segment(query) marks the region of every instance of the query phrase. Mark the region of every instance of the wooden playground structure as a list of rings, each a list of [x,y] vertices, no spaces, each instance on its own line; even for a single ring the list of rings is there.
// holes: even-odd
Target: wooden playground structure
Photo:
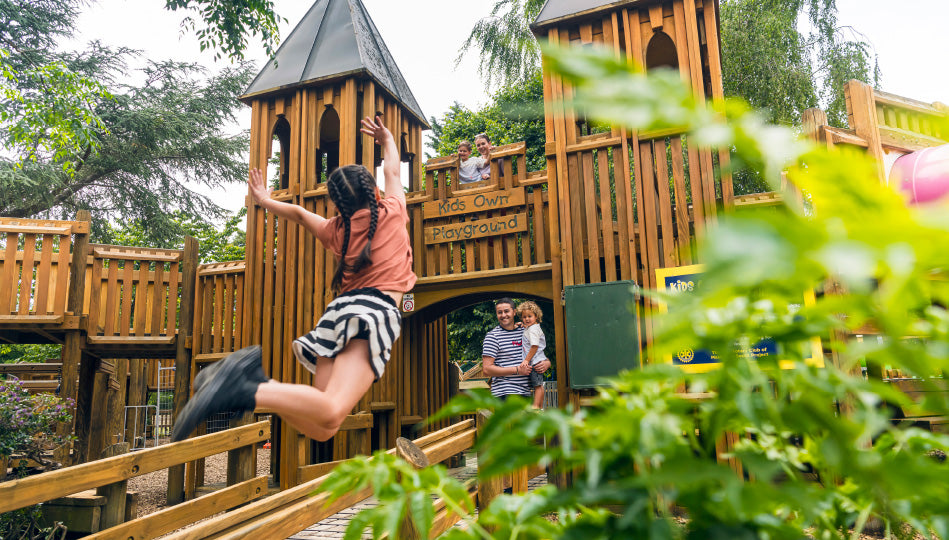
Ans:
[[[311,383],[311,375],[296,363],[288,344],[312,328],[332,296],[327,286],[336,264],[313,237],[248,201],[246,260],[198,265],[197,244],[190,238],[182,251],[89,244],[89,214],[67,221],[0,219],[0,339],[12,343],[57,343],[63,345],[61,366],[44,368],[61,376],[60,395],[76,399],[75,446],[60,458],[74,467],[0,485],[0,512],[96,487],[102,493],[123,494],[107,501],[99,537],[144,538],[179,528],[221,510],[257,501],[176,534],[174,538],[234,538],[288,535],[369,495],[364,492],[324,509],[322,497],[306,497],[338,462],[379,449],[394,449],[399,436],[414,439],[434,464],[470,447],[476,434],[473,422],[422,424],[457,392],[459,375],[447,352],[447,315],[457,308],[507,295],[545,299],[553,303],[559,401],[579,405],[589,390],[572,386],[565,329],[568,322],[562,295],[565,288],[630,280],[655,289],[656,269],[693,264],[695,240],[719,212],[779,203],[775,192],[734,197],[727,169],[728,153],[698,146],[683,133],[634,131],[613,127],[601,132],[557,103],[572,91],[557,75],[544,72],[546,169],[527,171],[525,142],[494,148],[491,179],[463,186],[458,183],[458,156],[438,158],[422,165],[422,131],[429,126],[393,62],[360,1],[350,1],[360,9],[334,9],[342,0],[318,0],[277,53],[277,66],[270,62],[241,98],[252,108],[250,166],[265,170],[279,152],[279,165],[266,174],[280,183],[273,196],[327,216],[336,214],[324,184],[329,172],[339,164],[359,163],[374,171],[381,158],[371,139],[358,133],[359,118],[380,113],[399,143],[409,174],[407,199],[417,285],[403,306],[403,329],[385,375],[355,407],[340,433],[326,444],[309,440],[276,417],[260,423],[251,414],[231,421],[231,429],[156,448],[122,455],[120,411],[141,393],[144,368],[152,358],[175,362],[174,411],[186,402],[195,372],[244,346],[261,343],[267,374],[284,382]],[[564,2],[551,1],[531,28],[552,43],[575,46],[597,43],[647,67],[676,67],[698,96],[711,100],[723,99],[717,0],[608,1],[577,14]],[[887,94],[852,80],[845,89],[851,130],[830,127],[821,111],[809,110],[804,117],[805,134],[825,145],[854,145],[877,157],[947,143],[949,134],[937,131],[931,118],[948,114],[945,108]],[[125,513],[125,481],[132,476],[162,469],[169,469],[168,502],[181,504],[137,521]],[[228,451],[228,488],[194,500],[203,475],[203,457]],[[272,442],[271,469],[277,494],[268,497],[267,481],[254,477],[255,444]],[[329,53],[321,43],[351,43],[353,58],[343,58],[328,72],[313,71]],[[651,338],[651,306],[640,303],[641,349]],[[480,504],[497,494],[498,486],[471,486]],[[527,484],[524,478],[512,480],[517,490]],[[625,367],[636,368],[641,360],[637,355]],[[95,462],[104,452],[121,454]],[[36,389],[51,390],[49,380]]]

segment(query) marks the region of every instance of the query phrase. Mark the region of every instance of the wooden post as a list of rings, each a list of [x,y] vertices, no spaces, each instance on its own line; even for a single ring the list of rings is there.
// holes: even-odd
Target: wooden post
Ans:
[[[479,484],[478,499],[478,507],[479,511],[487,508],[490,504],[499,494],[503,492],[503,485],[501,476],[488,479],[482,479]],[[476,416],[476,424],[479,434],[482,429],[488,415],[485,411],[479,411]],[[481,465],[479,460],[479,470]],[[481,477],[479,472],[479,479]]]
[[[886,184],[886,176],[883,164],[883,153],[873,88],[863,82],[851,79],[847,82],[844,89],[848,115],[851,123],[851,127],[857,135],[867,141],[868,154],[875,159],[877,172],[881,184]]]
[[[102,510],[100,521],[100,530],[107,529],[125,522],[126,517],[127,485],[128,481],[125,480],[97,488],[96,494],[106,497],[106,503]],[[126,442],[121,442],[108,447],[101,453],[100,458],[104,459],[127,453],[130,445]]]
[[[178,334],[176,339],[175,376],[175,384],[173,408],[173,416],[174,420],[187,402],[189,396],[191,357],[190,351],[185,347],[187,337],[193,327],[193,317],[195,300],[194,295],[197,276],[198,252],[199,245],[197,240],[190,236],[185,239],[184,252],[181,267],[182,274],[180,303],[178,321]],[[166,498],[169,506],[184,501],[184,464],[168,468],[168,485]]]
[[[60,395],[73,400],[75,405],[73,412],[73,422],[69,425],[63,425],[59,427],[62,435],[75,433],[79,418],[78,393],[79,368],[84,342],[83,332],[77,329],[66,332],[62,354],[61,390]],[[81,315],[83,303],[86,261],[88,253],[89,233],[76,233],[73,239],[73,254],[70,266],[70,282],[67,297],[67,310],[75,315]],[[75,456],[70,459],[68,447],[56,452],[56,459],[64,464],[71,464],[75,462]],[[76,221],[91,222],[91,213],[86,210],[77,211]]]
[[[254,444],[228,451],[227,456],[227,476],[226,480],[228,487],[251,479],[256,476],[256,444]],[[248,411],[238,425],[246,425],[253,422],[253,413]]]

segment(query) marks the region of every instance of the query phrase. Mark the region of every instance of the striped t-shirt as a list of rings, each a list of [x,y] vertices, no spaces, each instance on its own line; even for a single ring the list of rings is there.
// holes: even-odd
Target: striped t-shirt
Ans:
[[[496,366],[506,368],[515,367],[519,365],[523,359],[522,350],[523,328],[516,328],[512,330],[506,330],[499,326],[495,326],[484,338],[482,356],[494,358]],[[492,394],[497,397],[514,394],[519,395],[529,396],[531,392],[528,375],[493,376],[491,387]]]

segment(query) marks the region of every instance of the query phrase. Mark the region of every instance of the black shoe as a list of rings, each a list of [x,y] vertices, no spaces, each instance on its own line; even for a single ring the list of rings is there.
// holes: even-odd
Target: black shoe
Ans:
[[[244,367],[244,374],[251,380],[258,380],[265,383],[268,379],[262,369],[260,361],[247,361],[246,355],[255,353],[259,358],[260,354],[260,345],[252,345],[239,350],[232,353],[223,359],[207,365],[201,369],[195,377],[193,386],[195,396],[199,393],[208,380],[210,380],[225,362],[234,361],[240,361]]]
[[[255,409],[255,395],[258,386],[267,380],[261,367],[261,351],[259,346],[251,346],[235,352],[219,362],[217,366],[198,381],[196,377],[196,393],[182,410],[175,421],[171,441],[176,442],[183,440],[195,430],[199,423],[215,413],[232,411],[241,413]]]

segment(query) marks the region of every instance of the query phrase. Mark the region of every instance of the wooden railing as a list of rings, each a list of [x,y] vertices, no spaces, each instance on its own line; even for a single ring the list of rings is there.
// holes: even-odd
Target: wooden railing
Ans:
[[[139,539],[154,538],[200,519],[258,498],[267,494],[267,477],[235,478],[230,486],[213,494],[184,503],[145,517],[124,523],[127,479],[161,470],[215,454],[253,446],[270,438],[270,421],[262,421],[257,423],[154,448],[134,452],[7,482],[0,484],[0,514],[69,495],[93,488],[99,488],[99,494],[109,493],[103,517],[105,529],[86,538],[104,539],[119,538]],[[229,469],[243,470],[248,468],[229,464]]]
[[[203,364],[217,360],[242,347],[242,326],[245,261],[233,261],[199,266],[197,274],[196,301],[194,319],[194,340],[192,346],[192,356],[194,364]]]
[[[492,154],[490,179],[462,186],[458,181],[458,159],[455,155],[427,162],[424,190],[407,193],[415,271],[421,279],[464,275],[472,277],[493,270],[508,270],[548,265],[551,260],[547,210],[549,202],[546,172],[528,173],[526,163],[526,146],[523,142],[494,148]]]
[[[169,540],[194,540],[206,538],[229,539],[256,538],[286,538],[344,509],[356,504],[372,495],[372,490],[368,488],[348,494],[330,503],[328,492],[314,494],[326,479],[324,475],[259,501],[254,502],[233,511],[202,522],[169,536]],[[436,464],[472,447],[476,439],[477,427],[474,420],[466,420],[414,440],[410,444],[391,449],[388,453],[397,453],[416,465]],[[482,508],[502,491],[506,483],[503,479],[495,479],[482,486],[470,483],[469,491]],[[436,511],[432,534],[443,532],[461,518],[446,509],[443,501],[433,501]],[[526,478],[544,472],[536,468],[518,473],[512,480],[515,491],[520,492],[527,490]],[[415,447],[422,455],[407,455],[403,449],[407,446]],[[410,533],[404,538],[415,538]]]
[[[63,325],[66,316],[72,239],[72,234],[89,235],[88,222],[80,222],[0,218],[0,253],[4,254],[0,262],[0,324],[20,323],[34,325]]]
[[[88,322],[87,329],[89,343],[102,344],[124,342],[130,337],[147,338],[154,343],[171,344],[176,336],[178,303],[180,295],[182,251],[150,248],[137,248],[103,245],[91,245],[91,272],[87,280],[89,291],[87,303]]]

